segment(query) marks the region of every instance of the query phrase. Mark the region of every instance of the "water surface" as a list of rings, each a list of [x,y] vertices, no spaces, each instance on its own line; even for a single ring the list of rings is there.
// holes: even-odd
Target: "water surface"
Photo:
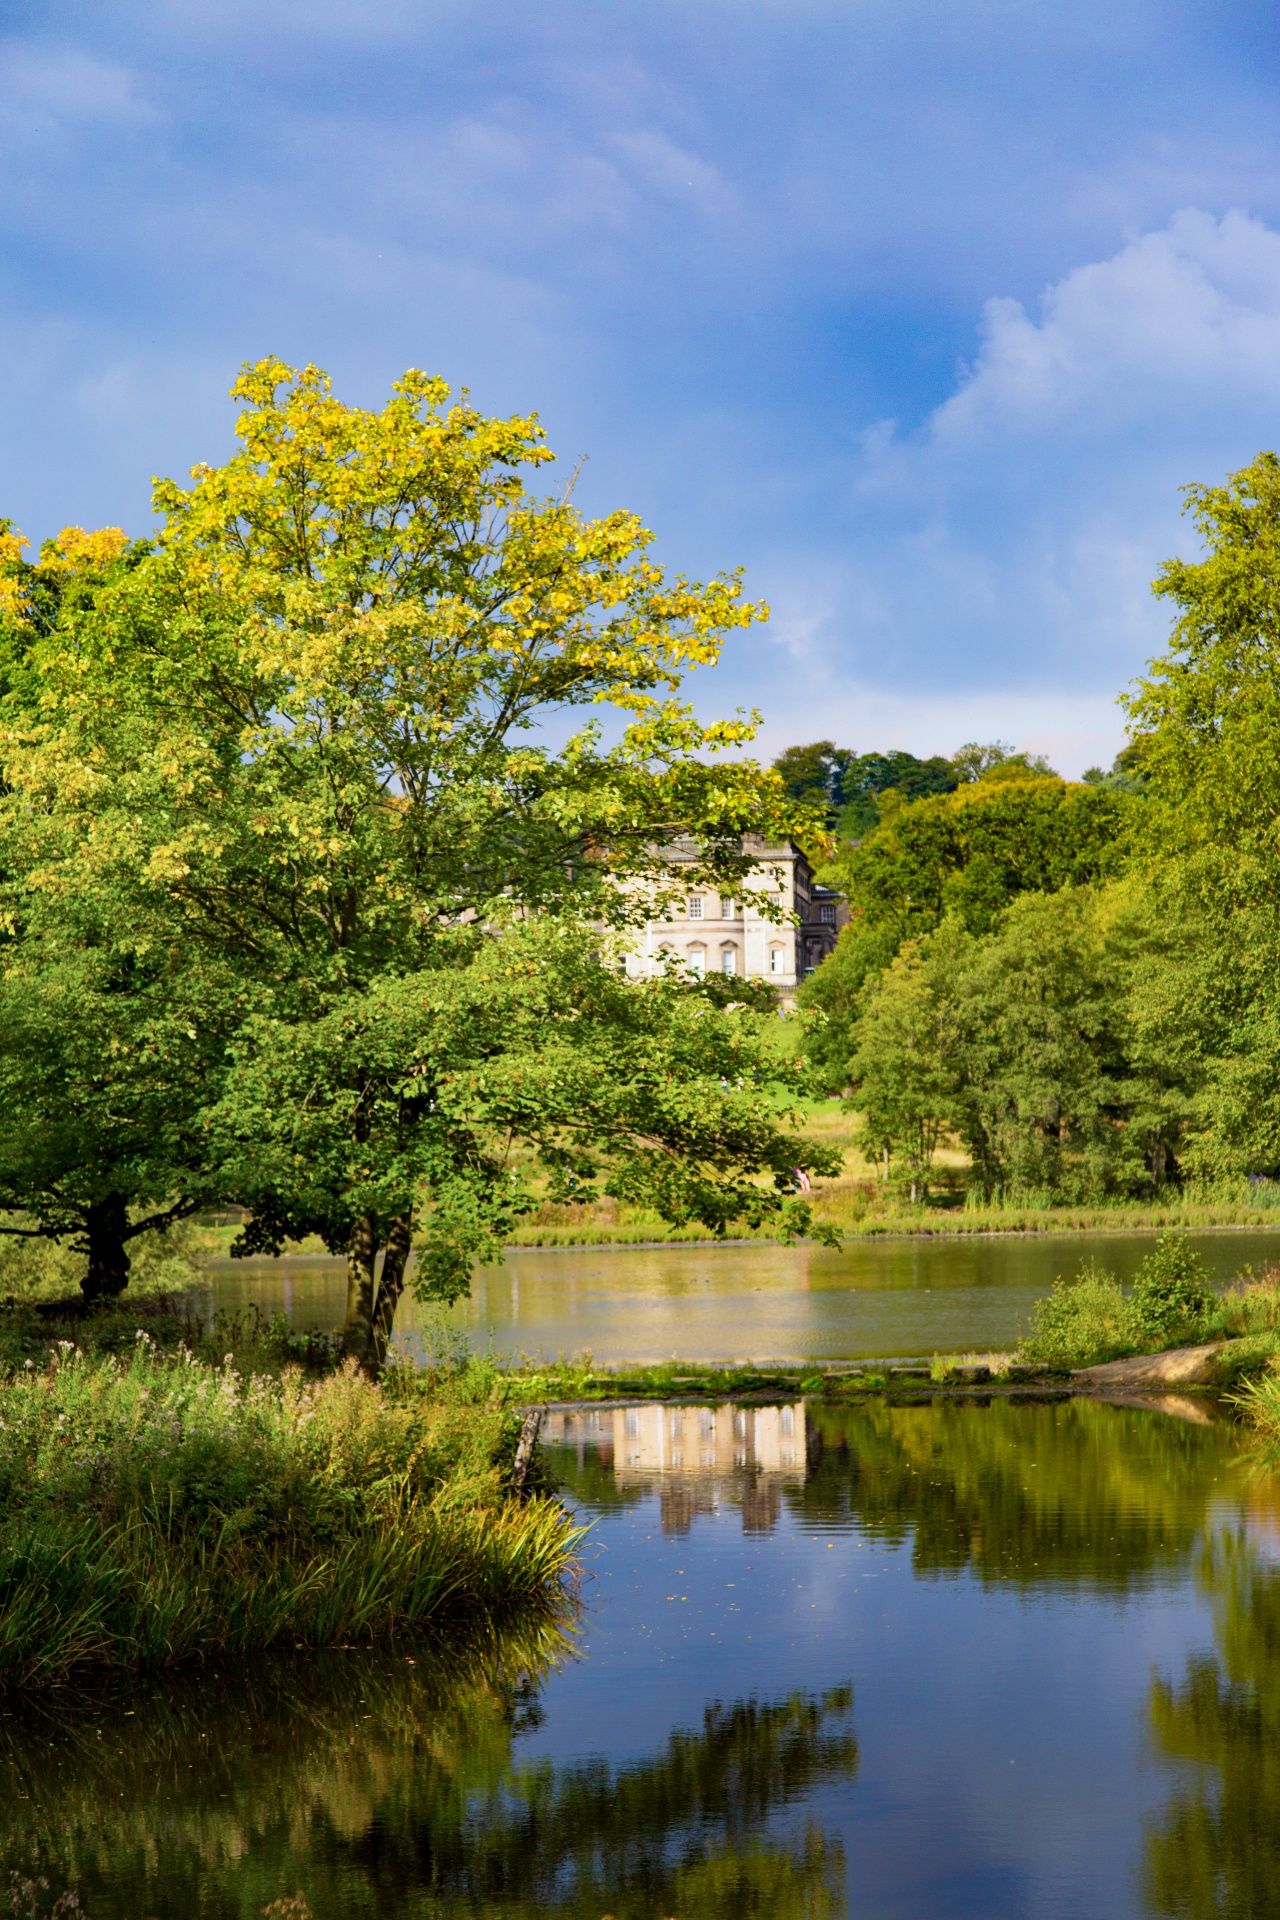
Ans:
[[[920,1237],[851,1241],[838,1252],[809,1246],[754,1245],[511,1251],[502,1266],[477,1272],[470,1297],[452,1316],[480,1344],[490,1343],[498,1353],[549,1356],[589,1351],[601,1362],[744,1359],[761,1361],[885,1357],[1012,1347],[1028,1324],[1033,1304],[1060,1274],[1074,1274],[1085,1259],[1096,1259],[1126,1279],[1155,1242],[1152,1234]],[[217,1303],[286,1312],[298,1327],[337,1327],[342,1321],[346,1289],[340,1262],[294,1260],[218,1263],[209,1271]],[[1250,1265],[1257,1269],[1280,1255],[1280,1229],[1208,1232],[1190,1236],[1217,1281],[1226,1282]],[[421,1316],[408,1298],[397,1316],[400,1339],[412,1352],[421,1349]]]
[[[585,1408],[555,1418],[549,1451],[576,1507],[593,1520],[576,1656],[559,1659],[550,1636],[508,1634],[451,1659],[407,1644],[286,1660],[96,1700],[82,1692],[0,1719],[0,1874],[44,1872],[53,1895],[73,1885],[92,1920],[245,1920],[298,1895],[317,1920],[473,1915],[491,1920],[738,1920],[742,1915],[871,1920],[1144,1920],[1176,1915],[1280,1916],[1280,1491],[1246,1469],[1235,1434],[1191,1401],[1170,1399],[1171,1413],[1085,1402],[814,1406]]]

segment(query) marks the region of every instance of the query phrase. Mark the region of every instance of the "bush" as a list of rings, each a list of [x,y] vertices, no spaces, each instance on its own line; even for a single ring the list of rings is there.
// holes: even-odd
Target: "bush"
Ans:
[[[1168,1346],[1193,1339],[1204,1331],[1204,1322],[1217,1301],[1204,1263],[1192,1249],[1187,1235],[1170,1232],[1161,1235],[1153,1252],[1145,1257],[1139,1267],[1131,1299],[1144,1339]]]
[[[1057,1279],[1049,1295],[1035,1305],[1031,1332],[1021,1345],[1021,1357],[1032,1364],[1056,1370],[1081,1368],[1141,1351],[1145,1342],[1144,1329],[1131,1300],[1126,1297],[1116,1277],[1090,1260],[1073,1280]]]

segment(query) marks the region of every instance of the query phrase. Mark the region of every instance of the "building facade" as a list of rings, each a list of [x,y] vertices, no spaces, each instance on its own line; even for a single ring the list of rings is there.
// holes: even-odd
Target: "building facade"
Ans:
[[[684,901],[684,913],[649,923],[629,958],[630,972],[643,977],[659,971],[670,953],[695,972],[715,971],[769,981],[785,1000],[830,952],[850,915],[841,895],[815,881],[808,857],[791,842],[769,843],[761,836],[745,836],[743,846],[757,858],[748,885],[776,902],[781,918],[773,919],[756,906],[706,887],[691,885]],[[699,850],[693,842],[677,842],[668,854],[673,867],[695,864]]]

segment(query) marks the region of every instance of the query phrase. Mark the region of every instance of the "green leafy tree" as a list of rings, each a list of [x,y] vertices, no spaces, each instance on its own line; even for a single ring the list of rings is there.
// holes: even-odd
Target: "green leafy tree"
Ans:
[[[851,1059],[857,1047],[858,1023],[866,991],[890,965],[899,947],[899,935],[890,924],[871,924],[860,918],[842,931],[833,951],[800,986],[796,1000],[807,1017],[804,1046],[814,1086],[824,1094],[838,1094],[849,1088]]]
[[[120,1292],[129,1278],[131,1243],[190,1214],[202,1204],[200,1115],[214,1088],[228,1011],[227,983],[214,959],[194,970],[176,942],[153,942],[141,926],[115,925],[91,889],[62,900],[44,862],[32,860],[34,840],[48,850],[50,823],[21,789],[10,789],[0,821],[0,1233],[14,1242],[62,1240],[86,1259],[82,1287],[89,1299]],[[105,583],[128,572],[142,557],[118,529],[67,529],[45,544],[35,565],[21,558],[25,543],[7,522],[0,525],[0,679],[10,728],[40,729],[44,688],[32,652],[65,622],[88,611]]]
[[[906,751],[896,750],[886,754],[871,753],[847,759],[836,798],[837,810],[833,825],[839,839],[856,839],[869,832],[879,818],[882,798],[890,793],[908,801],[954,790],[962,777],[953,762],[938,755],[923,761]]]
[[[1132,1156],[1124,1125],[1129,1111],[1123,985],[1086,890],[1066,889],[1054,895],[1025,894],[1008,909],[997,935],[975,944],[960,986],[964,1040],[959,1059],[955,1123],[971,1154],[978,1179],[987,1193],[1048,1193],[1076,1199],[1096,1199],[1127,1184]]]
[[[1126,703],[1151,802],[1143,811],[1142,843],[1152,896],[1183,935],[1166,965],[1162,990],[1148,993],[1150,1009],[1177,1029],[1180,1043],[1199,1068],[1198,1123],[1188,1149],[1189,1165],[1201,1175],[1218,1176],[1280,1167],[1280,865],[1274,822],[1280,812],[1280,772],[1274,747],[1280,716],[1280,459],[1268,451],[1220,485],[1187,488],[1187,504],[1205,553],[1200,561],[1169,560],[1155,582],[1155,591],[1178,611],[1168,647]]]
[[[990,933],[1009,904],[1026,892],[1050,893],[1117,873],[1125,864],[1132,795],[1060,780],[1055,775],[1029,771],[1022,758],[989,760],[999,749],[973,749],[975,774],[949,792],[909,802],[894,792],[880,796],[880,821],[860,846],[845,846],[821,876],[846,894],[853,916],[831,955],[798,992],[799,1005],[820,1015],[810,1046],[817,1084],[832,1092],[847,1084],[847,1064],[857,1046],[857,1027],[868,992],[904,941],[930,933],[951,913],[972,933]]]
[[[59,957],[18,942],[0,979],[0,1208],[8,1209],[0,1234],[20,1240],[62,1240],[87,1258],[81,1288],[88,1299],[119,1294],[130,1276],[130,1243],[191,1215],[214,1196],[203,1117],[220,1070],[226,1020],[220,1021],[215,970],[205,969],[198,998],[191,975],[165,955],[149,956],[106,948],[73,948]]]
[[[245,1243],[316,1214],[314,1169],[295,1151],[288,1191],[287,1119],[273,1118],[269,1086],[293,1099],[307,1030],[339,1036],[346,1015],[361,1032],[375,1011],[404,1037],[396,984],[473,965],[475,948],[457,930],[597,925],[601,953],[677,892],[662,847],[683,834],[703,851],[677,878],[750,894],[744,831],[807,832],[814,815],[789,804],[778,777],[744,761],[715,766],[705,756],[749,739],[751,718],[703,726],[673,696],[686,669],[715,660],[724,635],[760,616],[733,579],[667,580],[647,556],[650,536],[632,514],[585,520],[566,498],[532,498],[523,477],[550,459],[535,419],[488,420],[438,381],[410,372],[381,412],[342,405],[321,372],[262,361],[237,381],[242,451],[221,468],[197,467],[191,488],[160,482],[155,546],[30,640],[23,669],[35,688],[10,704],[4,742],[5,818],[19,908],[70,923],[89,899],[112,937],[233,969],[239,998],[234,1080],[210,1124],[229,1157],[219,1173],[264,1212]],[[352,1351],[374,1352],[368,1283],[380,1247],[401,1260],[416,1227],[406,1175],[431,1131],[412,1087],[391,1088],[387,1053],[374,1044],[316,1078],[314,1096],[350,1128],[342,1204],[337,1150],[324,1157],[324,1230],[349,1255]],[[445,1185],[422,1199],[428,1221],[449,1219],[446,1293],[459,1274],[464,1239],[481,1254],[510,1213],[481,1214],[497,1191],[485,1173],[471,1179],[472,1226],[455,1207],[469,1135],[452,1158],[426,1155]],[[629,717],[613,747],[588,723],[556,752],[538,732],[552,716],[608,703]],[[684,1148],[673,1136],[652,1163],[657,1198],[685,1191],[669,1174]],[[252,1106],[274,1185],[266,1196],[245,1127]],[[21,620],[25,585],[11,565],[11,597]],[[777,1158],[773,1137],[755,1171],[766,1176]],[[429,1247],[423,1285],[444,1272]],[[726,1141],[736,1134],[725,1087]]]
[[[1143,1031],[1132,1012],[1133,951],[1141,943],[1128,916],[1104,893],[1066,887],[1053,895],[1025,894],[1013,902],[992,934],[976,937],[952,915],[933,933],[911,943],[863,990],[848,1067],[851,1103],[864,1113],[867,1142],[903,1154],[915,1177],[946,1133],[956,1134],[971,1155],[975,1181],[986,1195],[1016,1198],[1037,1194],[1080,1200],[1157,1188],[1174,1175],[1191,1099],[1176,1060],[1161,1055],[1157,1034]]]
[[[956,944],[970,944],[962,930],[947,927],[947,939],[934,939],[926,953],[918,942],[909,942],[880,977],[858,1027],[858,1046],[849,1065],[853,1102],[862,1116],[857,1143],[866,1151],[901,1160],[913,1205],[926,1188],[936,1149],[954,1122],[957,1060],[956,999],[948,989],[958,958]]]
[[[1010,902],[1023,892],[1051,892],[1109,875],[1121,866],[1129,797],[1050,776],[995,769],[998,776],[969,781],[952,793],[892,808],[868,840],[832,866],[829,877],[847,893],[853,913],[873,924],[893,926],[902,938],[933,929],[949,911],[956,913],[971,932],[987,933]]]
[[[550,1176],[552,1198],[591,1199],[600,1192],[723,1232],[731,1221],[778,1219],[785,1234],[814,1230],[806,1202],[793,1197],[797,1168],[835,1172],[835,1160],[781,1126],[780,1103],[797,1090],[804,1070],[768,1044],[770,1017],[741,1005],[725,1009],[673,977],[634,982],[592,950],[590,928],[521,922],[502,930],[459,929],[439,942],[431,968],[376,980],[365,994],[349,993],[317,1020],[288,1024],[259,1015],[237,1036],[227,1094],[211,1117],[224,1175],[253,1209],[242,1250],[278,1252],[285,1240],[314,1233],[349,1255],[348,1346],[373,1370],[383,1362],[406,1272],[415,1208],[421,1195],[418,1292],[448,1301],[466,1292],[473,1260],[494,1259],[531,1196],[519,1171],[530,1150]],[[386,1247],[381,1277],[374,1279],[378,1247]]]

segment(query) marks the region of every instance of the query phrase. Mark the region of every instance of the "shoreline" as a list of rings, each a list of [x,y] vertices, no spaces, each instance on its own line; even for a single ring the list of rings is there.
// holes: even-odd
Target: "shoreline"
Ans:
[[[1192,1233],[1275,1233],[1280,1241],[1280,1219],[1209,1220],[1203,1223],[1169,1219],[1127,1220],[1122,1217],[1113,1222],[1094,1220],[1085,1225],[1065,1222],[1003,1226],[936,1226],[890,1223],[842,1229],[846,1241],[885,1240],[1079,1238],[1160,1233],[1172,1229]],[[817,1248],[834,1253],[842,1252],[808,1236],[787,1243],[766,1237],[732,1238],[697,1237],[685,1239],[674,1236],[655,1240],[591,1240],[511,1242],[502,1256],[555,1253],[559,1254],[703,1249],[710,1250],[755,1247],[783,1251],[793,1248]],[[278,1255],[261,1254],[239,1259],[218,1251],[197,1257],[201,1269],[217,1266],[235,1270],[293,1262],[339,1268],[345,1266],[345,1256],[325,1252],[287,1251]]]

